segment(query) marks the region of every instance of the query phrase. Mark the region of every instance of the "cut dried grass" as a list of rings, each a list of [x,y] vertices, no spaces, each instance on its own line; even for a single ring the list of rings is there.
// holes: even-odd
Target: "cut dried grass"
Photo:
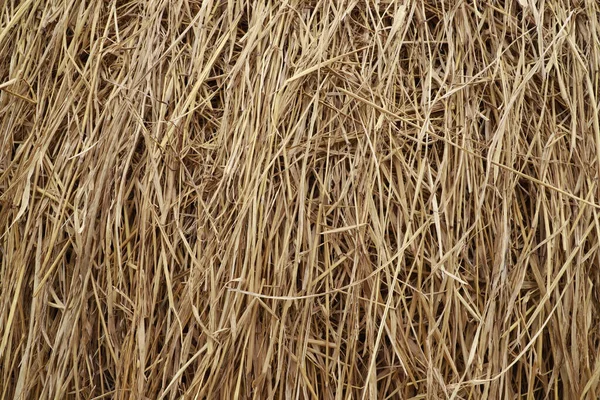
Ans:
[[[600,398],[599,209],[600,134],[599,111],[600,23],[598,2],[591,0],[448,1],[268,0],[145,1],[3,0],[0,11],[0,399],[96,398],[134,399],[264,399],[595,399]]]

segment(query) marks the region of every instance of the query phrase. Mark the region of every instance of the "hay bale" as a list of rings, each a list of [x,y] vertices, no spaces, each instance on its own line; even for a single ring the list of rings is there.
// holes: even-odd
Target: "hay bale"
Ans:
[[[600,133],[599,113],[600,21],[596,0],[505,1],[207,0],[140,1],[6,0],[0,12],[0,399],[114,399],[461,399],[596,399],[600,397],[599,209]]]

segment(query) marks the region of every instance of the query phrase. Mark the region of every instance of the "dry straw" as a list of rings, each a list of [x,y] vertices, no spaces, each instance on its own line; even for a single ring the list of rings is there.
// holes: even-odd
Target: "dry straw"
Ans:
[[[600,5],[594,0],[468,1],[464,0],[0,0],[0,399],[600,399],[600,190]]]

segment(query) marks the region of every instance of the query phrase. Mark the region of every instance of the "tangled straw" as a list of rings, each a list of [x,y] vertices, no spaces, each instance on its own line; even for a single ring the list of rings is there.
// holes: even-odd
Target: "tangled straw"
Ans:
[[[600,399],[600,191],[600,6],[595,0],[468,1],[464,0],[0,0],[0,399]]]

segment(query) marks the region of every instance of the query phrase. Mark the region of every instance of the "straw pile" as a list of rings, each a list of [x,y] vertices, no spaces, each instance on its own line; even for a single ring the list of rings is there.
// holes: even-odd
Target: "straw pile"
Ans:
[[[600,395],[600,195],[598,178],[600,169],[600,7],[595,0],[443,1],[405,0],[106,0],[3,0],[0,14],[0,399],[518,399],[598,399]]]

